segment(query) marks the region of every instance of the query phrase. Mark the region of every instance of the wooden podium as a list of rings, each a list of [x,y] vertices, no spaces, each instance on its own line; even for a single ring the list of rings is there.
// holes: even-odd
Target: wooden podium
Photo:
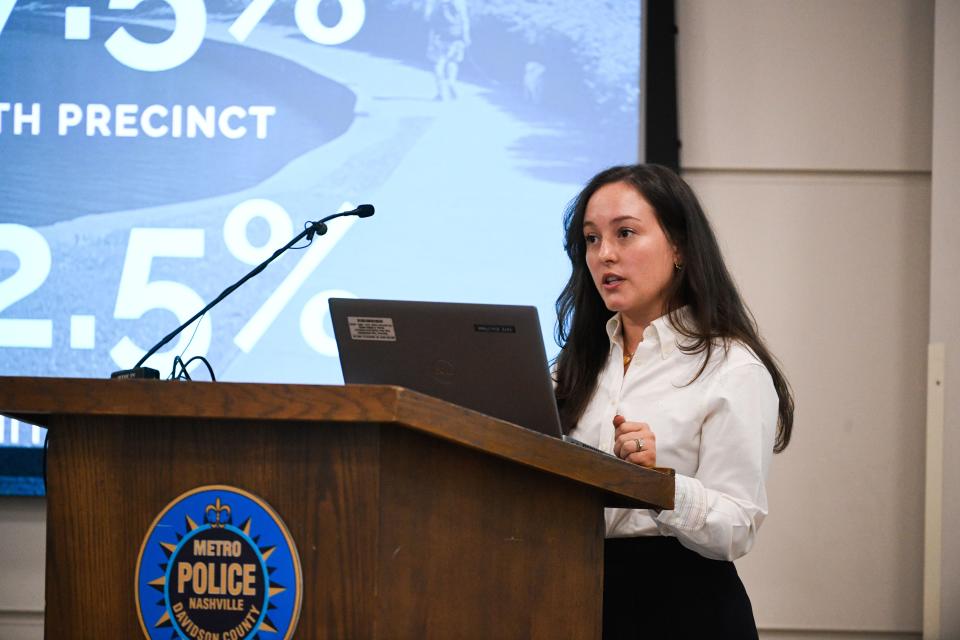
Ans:
[[[47,461],[47,546],[45,634],[47,638],[142,638],[134,597],[134,577],[139,549],[152,522],[171,500],[197,486],[216,484],[239,486],[269,503],[284,520],[299,551],[303,579],[302,606],[295,638],[600,638],[604,506],[673,507],[674,480],[671,473],[645,469],[396,386],[325,386],[34,378],[0,378],[0,413],[50,428]]]

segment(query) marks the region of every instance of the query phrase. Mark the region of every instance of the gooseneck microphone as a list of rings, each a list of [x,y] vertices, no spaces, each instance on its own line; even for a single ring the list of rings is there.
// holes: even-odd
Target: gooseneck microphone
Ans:
[[[333,214],[315,222],[308,222],[304,230],[236,282],[225,289],[213,300],[185,322],[168,334],[149,350],[145,354],[132,369],[116,371],[111,374],[110,378],[127,379],[159,379],[160,375],[158,370],[142,366],[146,360],[183,331],[187,327],[197,320],[243,284],[261,272],[273,261],[304,238],[311,242],[314,236],[324,235],[327,231],[326,222],[340,217],[353,216],[364,218],[374,215],[375,210],[372,204],[361,204],[352,210]]]

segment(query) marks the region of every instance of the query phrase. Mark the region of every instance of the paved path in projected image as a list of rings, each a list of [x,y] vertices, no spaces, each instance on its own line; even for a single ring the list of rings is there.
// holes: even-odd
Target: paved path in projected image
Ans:
[[[318,181],[318,175],[331,175],[374,146],[389,155],[373,165],[362,166],[360,173],[386,171],[391,174],[411,162],[424,162],[422,176],[408,173],[402,179],[413,189],[429,189],[440,180],[455,191],[474,192],[481,175],[486,179],[480,195],[490,195],[491,182],[521,194],[532,190],[541,191],[545,182],[523,175],[522,161],[511,150],[517,140],[533,134],[562,136],[565,132],[551,128],[535,127],[513,116],[486,99],[490,90],[461,82],[460,99],[448,102],[434,101],[436,90],[432,73],[422,68],[348,49],[318,45],[306,39],[294,28],[260,24],[243,45],[286,58],[351,89],[357,94],[356,118],[349,130],[333,142],[301,157],[261,186],[271,186],[295,177],[299,186]],[[235,42],[226,30],[230,23],[213,24],[208,29],[207,37],[228,42]],[[578,185],[578,180],[557,188],[555,193],[567,193]],[[323,104],[318,104],[318,117],[322,117]],[[368,191],[360,194],[369,197],[379,194]],[[424,157],[418,161],[409,155]]]
[[[334,141],[299,158],[260,187],[267,190],[304,189],[306,184],[327,182],[339,174],[341,184],[358,186],[343,199],[374,202],[378,210],[375,235],[394,240],[378,246],[378,255],[362,257],[363,287],[358,293],[365,297],[396,297],[398,290],[411,299],[437,299],[437,291],[447,291],[446,299],[526,304],[550,308],[568,269],[561,251],[560,214],[580,185],[542,181],[530,176],[512,150],[518,140],[532,134],[559,135],[563,132],[533,128],[485,99],[486,89],[462,83],[459,100],[446,102],[433,101],[436,90],[432,72],[348,49],[315,45],[293,30],[262,24],[244,45],[289,58],[348,87],[358,95],[357,117],[349,130]],[[231,379],[253,379],[279,357],[285,364],[284,379],[304,381],[317,380],[317,356],[304,351],[284,330],[267,333],[254,351],[236,360],[224,374]],[[296,315],[309,295],[306,291],[291,302],[285,314]],[[318,274],[315,290],[342,286]],[[536,265],[523,260],[529,255],[552,255],[556,258]],[[208,32],[208,36],[231,40],[224,25]],[[369,191],[359,190],[367,173],[375,178]],[[541,317],[547,336],[552,334],[553,317]],[[296,327],[294,321],[279,318],[276,326]],[[345,246],[356,249],[347,236]]]

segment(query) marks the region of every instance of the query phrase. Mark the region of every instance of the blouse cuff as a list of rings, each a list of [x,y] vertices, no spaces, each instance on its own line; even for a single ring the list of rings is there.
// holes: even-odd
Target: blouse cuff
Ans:
[[[678,530],[695,531],[700,529],[705,525],[707,514],[707,498],[706,491],[701,482],[694,478],[678,474],[675,478],[675,506],[673,510],[663,510],[655,518],[658,523]]]

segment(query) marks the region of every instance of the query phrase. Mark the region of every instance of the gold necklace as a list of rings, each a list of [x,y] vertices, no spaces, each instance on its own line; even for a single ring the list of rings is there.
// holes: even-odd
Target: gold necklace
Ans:
[[[623,362],[623,366],[625,367],[629,365],[634,355],[633,353],[628,352],[624,350]]]

